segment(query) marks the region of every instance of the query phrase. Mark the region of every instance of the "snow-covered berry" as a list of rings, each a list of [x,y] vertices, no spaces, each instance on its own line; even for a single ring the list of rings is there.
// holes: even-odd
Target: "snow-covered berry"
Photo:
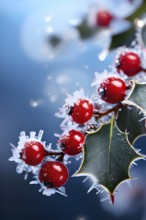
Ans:
[[[142,68],[141,67],[141,62],[140,58],[138,54],[133,52],[126,52],[121,54],[120,53],[116,67],[118,71],[118,72],[123,71],[123,73],[130,77],[135,75],[140,72]]]
[[[46,161],[42,166],[39,173],[39,178],[40,182],[41,182],[48,188],[57,188],[62,186],[67,182],[68,176],[68,170],[66,166],[62,163],[57,161]]]
[[[77,155],[78,154],[82,152],[84,141],[84,135],[80,132],[76,130],[71,130],[68,135],[63,135],[65,136],[61,137],[60,142],[60,146],[63,152],[71,156]]]
[[[28,165],[35,166],[41,163],[45,156],[45,152],[44,147],[42,143],[38,141],[29,141],[25,143],[21,153],[20,154],[20,158]]]
[[[85,99],[80,99],[77,103],[76,102],[72,108],[71,106],[71,110],[69,114],[70,114],[73,121],[79,124],[82,124],[88,121],[93,115],[93,107],[92,103],[88,102],[90,101]]]
[[[98,90],[99,96],[100,94],[101,100],[102,98],[105,102],[114,104],[119,102],[123,101],[126,94],[126,85],[124,81],[120,78],[112,77],[110,77],[106,79],[100,84],[100,86]]]

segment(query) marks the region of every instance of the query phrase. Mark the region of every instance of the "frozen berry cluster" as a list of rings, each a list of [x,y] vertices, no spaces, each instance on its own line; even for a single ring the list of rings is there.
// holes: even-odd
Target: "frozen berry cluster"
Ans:
[[[86,139],[86,135],[99,129],[104,124],[108,122],[117,115],[119,110],[124,106],[124,102],[130,95],[133,89],[134,82],[142,83],[146,81],[146,50],[138,44],[133,48],[129,48],[123,47],[118,49],[116,54],[114,63],[109,72],[105,71],[102,73],[96,73],[95,78],[92,84],[95,88],[94,94],[89,98],[85,96],[83,88],[74,92],[73,95],[68,95],[65,100],[65,104],[60,108],[56,116],[62,118],[63,120],[60,126],[63,134],[55,134],[58,138],[56,150],[52,149],[51,144],[47,145],[42,139],[43,132],[41,130],[37,136],[35,132],[30,132],[30,136],[26,136],[25,132],[21,132],[17,146],[12,145],[12,156],[9,161],[15,161],[17,164],[17,172],[21,173],[25,170],[26,176],[30,171],[34,176],[35,180],[30,183],[35,184],[40,184],[41,188],[40,191],[43,191],[43,195],[50,195],[56,192],[66,196],[64,186],[69,178],[69,171],[67,167],[69,157],[81,158],[83,152]],[[109,14],[101,12],[103,13],[99,16],[98,15],[97,23],[104,26],[108,24],[112,18]]]

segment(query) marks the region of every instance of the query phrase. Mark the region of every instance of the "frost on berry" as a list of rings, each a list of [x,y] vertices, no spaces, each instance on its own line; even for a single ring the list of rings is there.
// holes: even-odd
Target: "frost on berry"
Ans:
[[[130,77],[135,75],[139,72],[141,71],[141,63],[140,58],[137,53],[132,52],[128,52],[126,53],[120,54],[119,58],[118,59],[119,64],[117,64],[117,67],[116,65],[118,71],[123,71],[123,73]]]
[[[39,192],[42,192],[43,195],[50,196],[56,193],[57,193],[63,196],[67,197],[67,195],[65,191],[65,187],[59,187],[58,189],[52,188],[50,188],[50,189],[45,186],[44,185],[44,184],[40,182],[38,178],[38,173],[35,177],[34,175],[34,178],[37,179],[30,182],[31,185],[35,184],[39,184],[40,186]]]
[[[39,164],[34,166],[31,166],[27,164],[22,160],[21,155],[21,154],[26,142],[30,143],[33,142],[40,142],[44,147],[44,149],[46,153],[46,155],[43,161],[43,163],[46,161],[57,161],[59,158],[60,151],[57,149],[58,150],[53,150],[51,144],[47,145],[46,144],[46,143],[41,141],[43,133],[43,132],[41,129],[38,135],[36,135],[36,132],[30,132],[30,135],[28,136],[23,132],[20,133],[19,141],[17,147],[11,144],[12,148],[12,157],[9,158],[9,161],[15,161],[13,162],[17,163],[16,172],[19,174],[23,172],[23,170],[26,174],[25,175],[25,180],[27,177],[28,173],[32,173],[34,176],[32,177],[36,180],[31,181],[30,184],[39,184],[41,188],[40,188],[39,192],[41,192],[44,194],[42,195],[50,196],[53,194],[57,193],[64,196],[67,196],[65,192],[65,190],[64,186],[61,186],[57,188],[49,188],[47,187],[40,181],[39,176],[39,172],[42,166],[42,163]],[[68,163],[68,160],[64,157],[63,161],[65,164]]]
[[[46,154],[45,151],[44,147],[40,142],[36,141],[27,141],[29,142],[25,142],[24,147],[21,152],[20,154],[20,158],[28,165],[35,166],[41,163],[44,159]]]
[[[95,73],[95,78],[92,84],[94,91],[92,97],[86,97],[83,89],[76,91],[71,95],[67,94],[64,105],[59,110],[56,116],[62,119],[61,128],[61,134],[54,134],[58,139],[56,150],[52,149],[52,145],[41,141],[43,133],[41,130],[37,136],[35,132],[30,132],[29,137],[23,132],[20,133],[19,141],[17,146],[12,145],[12,156],[9,160],[17,163],[16,173],[26,172],[25,179],[30,171],[33,175],[34,180],[29,184],[38,184],[43,195],[50,196],[56,193],[66,196],[64,185],[66,184],[68,177],[68,171],[66,164],[70,164],[72,157],[76,160],[82,160],[79,170],[72,176],[86,176],[85,182],[90,179],[91,184],[88,193],[94,189],[101,195],[103,201],[109,199],[113,204],[116,190],[121,183],[126,182],[129,184],[132,178],[130,174],[131,168],[136,165],[136,161],[140,159],[145,159],[145,155],[140,154],[140,150],[134,148],[132,144],[138,136],[145,134],[146,127],[145,123],[146,115],[146,106],[145,102],[146,86],[146,54],[145,41],[144,37],[146,32],[146,24],[145,19],[139,19],[137,25],[139,28],[136,41],[132,43],[130,48],[122,47],[117,50],[115,61],[110,71],[104,71],[100,73]],[[79,22],[72,21],[77,27],[78,31],[85,31],[88,37],[94,35],[94,40],[104,47],[98,59],[103,61],[107,55],[112,36],[130,28],[129,24],[123,19],[127,14],[118,15],[119,11],[123,14],[123,10],[114,10],[105,4],[106,7],[93,7],[83,22]],[[37,142],[43,146],[44,154],[39,162],[31,164],[27,157],[26,148],[26,143],[32,144]],[[130,60],[123,68],[123,57],[125,54],[129,56],[135,56],[137,61],[133,68]],[[70,40],[80,36],[79,35],[72,37],[73,31],[67,41],[61,37],[62,43],[70,43]],[[63,171],[60,176],[58,172],[63,166]],[[122,8],[128,0],[123,0],[122,3]],[[92,31],[88,36],[87,28]],[[135,2],[137,1],[132,1],[132,5],[136,7]],[[133,73],[128,70],[134,68]],[[125,22],[125,26],[119,25]],[[82,41],[79,46],[83,46]]]
[[[77,155],[81,153],[83,149],[83,145],[85,140],[84,135],[80,132],[76,130],[73,130],[73,129],[69,131],[68,135],[65,135],[61,137],[59,141],[60,147],[64,153],[69,154],[67,155],[73,156]]]
[[[125,47],[119,48],[116,53],[115,64],[113,71],[116,71],[117,68],[118,70],[119,75],[123,77],[126,80],[134,80],[139,83],[141,83],[146,82],[146,51],[143,49],[138,45],[133,48],[129,48]],[[129,71],[131,67],[131,64],[126,64],[126,61],[124,61],[124,66],[123,68],[122,68],[122,64],[120,62],[120,57],[124,56],[126,54],[135,54],[139,60],[140,61],[136,60],[137,64],[131,68],[133,68],[133,74],[131,71],[129,75],[124,73],[124,71],[123,69],[124,68],[125,70],[127,67],[127,71]]]
[[[54,114],[58,117],[61,118],[63,118],[63,120],[60,126],[61,130],[63,130],[64,134],[70,130],[74,129],[77,130],[82,131],[84,134],[90,127],[90,125],[95,124],[97,127],[98,125],[98,124],[94,118],[95,117],[92,117],[86,122],[82,124],[77,123],[73,120],[71,115],[72,111],[72,109],[77,103],[77,105],[81,102],[79,101],[85,100],[90,104],[92,104],[92,100],[85,96],[84,91],[83,89],[78,90],[80,91],[75,91],[73,94],[73,95],[68,94],[66,100],[65,98],[65,103],[62,108],[60,108],[58,113]]]
[[[58,138],[57,146],[57,150],[60,151],[62,151],[61,142],[60,140],[66,136],[70,135],[69,134],[69,127],[63,127],[62,131],[63,130],[62,134],[55,133],[54,136]],[[79,154],[72,156],[65,153],[64,155],[63,162],[64,160],[64,164],[70,164],[72,162],[71,158],[73,158],[78,161],[79,160],[81,160],[83,156],[82,152],[79,153]],[[75,130],[79,131],[80,133],[81,129],[82,128],[79,128],[76,126],[72,125],[72,129]]]
[[[52,187],[48,187],[48,185],[43,183],[42,178],[48,175],[47,172],[48,170],[43,171],[44,170],[41,168],[37,170],[37,173],[35,173],[34,178],[36,180],[31,181],[30,184],[39,184],[40,186],[39,192],[42,192],[43,195],[50,196],[56,193],[60,194],[61,195],[66,197],[67,196],[65,192],[65,187],[63,186],[55,187],[54,188],[52,184]],[[53,159],[46,159],[46,162],[44,163],[54,163],[56,164],[61,162],[57,162]],[[56,178],[56,174],[51,173],[51,177],[47,177],[49,178],[52,178],[54,175],[55,180]],[[40,171],[42,171],[44,172],[44,175],[40,177]],[[62,183],[62,177],[60,177],[61,183],[60,185],[62,185],[63,181]],[[59,169],[58,172],[61,170],[58,168],[55,169]],[[58,185],[58,180],[57,181],[56,179],[57,183]],[[65,180],[64,184],[66,182]]]
[[[43,135],[43,131],[41,130],[40,130],[38,135],[36,135],[36,132],[30,132],[30,136],[27,136],[25,132],[21,132],[19,137],[19,141],[17,146],[15,146],[12,144],[11,143],[12,149],[12,157],[9,158],[9,161],[15,161],[13,162],[17,163],[16,172],[18,173],[22,173],[24,171],[26,172],[26,176],[24,177],[27,177],[27,175],[29,172],[36,173],[40,165],[34,166],[27,165],[21,158],[21,154],[26,142],[30,142],[32,141],[37,142],[37,141],[41,143],[44,147],[45,144],[46,143],[41,141]]]
[[[98,92],[100,96],[105,102],[114,104],[120,102],[124,100],[126,95],[126,83],[122,79],[114,77],[109,77],[101,83],[99,89],[98,87]]]
[[[72,121],[73,121],[78,124],[81,125],[89,121],[93,115],[93,107],[92,103],[88,100],[86,99],[82,99],[84,100],[78,100],[78,102],[74,104],[75,105],[71,108],[71,112],[69,113],[71,117]]]
[[[65,103],[62,108],[59,109],[59,113],[58,111],[55,115],[60,118],[64,118],[67,119],[63,121],[62,124],[64,124],[64,122],[68,121],[70,116],[69,115],[68,113],[70,112],[70,108],[74,106],[74,103],[78,102],[79,99],[83,99],[85,98],[84,91],[83,89],[78,90],[80,91],[76,91],[72,94],[74,95],[67,94],[67,96],[65,100]]]
[[[96,72],[95,74],[95,78],[92,84],[90,85],[95,87],[95,91],[93,96],[92,97],[93,102],[94,104],[95,114],[98,114],[98,112],[104,112],[108,111],[113,108],[117,105],[119,101],[124,101],[122,100],[127,99],[132,89],[132,88],[132,84],[124,79],[121,74],[120,76],[116,71],[110,72],[105,71],[101,73]],[[108,79],[116,79],[118,82],[118,80],[124,83],[124,85],[129,86],[131,87],[131,89],[125,91],[125,88],[124,91],[124,95],[122,95],[122,98],[124,98],[120,100],[115,98],[115,93],[111,94],[111,98],[114,99],[115,102],[107,102],[100,96],[104,95],[104,89],[101,85],[105,84],[104,83],[104,82],[108,82]],[[97,123],[104,124],[108,122],[114,117],[114,111],[112,111],[108,114],[106,114],[102,117],[100,119]],[[116,92],[117,94],[117,91]],[[121,98],[121,95],[120,96]]]
[[[42,165],[39,172],[39,178],[40,182],[41,182],[48,188],[58,188],[66,184],[66,183],[68,179],[68,170],[66,166],[62,162],[58,161],[47,161],[42,164]]]

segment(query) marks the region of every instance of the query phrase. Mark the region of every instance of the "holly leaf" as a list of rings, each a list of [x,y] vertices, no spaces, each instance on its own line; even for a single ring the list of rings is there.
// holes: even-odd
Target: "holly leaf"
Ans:
[[[109,192],[112,196],[116,188],[121,182],[131,178],[129,174],[129,171],[131,164],[134,160],[142,158],[142,155],[138,154],[130,144],[127,140],[126,134],[120,133],[113,121],[110,123],[102,126],[102,127],[98,132],[87,135],[84,148],[84,155],[83,160],[81,166],[79,170],[75,175],[76,176],[84,175],[93,177],[97,180],[99,184],[106,188]]]
[[[141,109],[145,114],[146,112],[146,84],[141,84],[135,83],[133,87],[133,91],[131,93],[130,98],[129,96],[128,100],[123,101],[123,103],[136,106]]]
[[[143,112],[136,106],[132,105],[125,105],[119,112],[118,117],[116,121],[116,123],[121,132],[126,133],[127,133],[129,142],[132,144],[133,144],[138,137],[146,133],[145,121]]]
[[[96,28],[89,26],[87,21],[86,17],[85,17],[80,24],[76,26],[76,28],[78,31],[80,35],[81,39],[86,39],[91,37],[97,32],[97,28]]]
[[[132,40],[133,40],[135,31],[134,32],[134,27],[133,25],[130,29],[124,32],[120,33],[116,35],[113,35],[112,37],[112,41],[110,46],[110,50],[123,46],[123,45],[128,46],[130,45]]]

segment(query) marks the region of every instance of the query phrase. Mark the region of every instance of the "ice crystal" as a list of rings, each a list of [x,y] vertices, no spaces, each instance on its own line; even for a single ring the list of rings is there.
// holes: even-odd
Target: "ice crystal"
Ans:
[[[60,127],[63,132],[62,136],[68,134],[69,131],[73,129],[81,131],[84,133],[89,129],[92,124],[98,125],[97,121],[92,117],[90,120],[82,125],[80,125],[72,121],[71,116],[69,114],[71,107],[73,107],[75,103],[77,104],[81,99],[85,99],[89,100],[90,103],[92,103],[92,100],[85,96],[84,91],[81,87],[81,89],[74,92],[73,95],[67,94],[67,98],[65,99],[65,103],[62,108],[59,109],[59,112],[58,112],[54,115],[60,118],[63,118],[63,120],[61,124],[60,123]]]
[[[122,74],[120,75],[114,70],[111,72],[109,72],[105,71],[101,73],[96,72],[95,74],[95,78],[91,85],[91,86],[95,86],[95,91],[93,96],[92,97],[93,102],[95,107],[95,112],[99,110],[99,108],[101,112],[102,111],[108,110],[114,107],[117,104],[110,104],[101,99],[101,98],[98,91],[100,87],[100,84],[108,78],[110,77],[119,78],[124,81],[125,81],[125,80]],[[107,117],[111,118],[112,116],[113,118],[113,113],[109,114],[101,119],[107,122]],[[129,95],[129,94],[131,91],[132,90],[127,90],[126,93],[125,100]]]
[[[12,144],[10,144],[12,148],[11,151],[12,149],[12,157],[9,158],[9,161],[13,161],[17,163],[16,172],[19,174],[23,172],[24,171],[26,173],[31,173],[29,172],[35,173],[37,172],[40,166],[41,165],[34,166],[30,166],[25,163],[20,157],[21,152],[24,147],[25,143],[31,141],[40,141],[43,145],[45,148],[45,142],[42,142],[41,140],[43,135],[43,131],[41,129],[38,134],[37,136],[36,133],[36,132],[31,131],[30,134],[30,136],[27,136],[25,132],[23,131],[20,133],[18,145],[16,146],[15,146]],[[27,176],[26,174],[25,179]]]
[[[128,48],[124,46],[124,47],[119,48],[116,52],[115,64],[113,65],[112,70],[114,72],[116,72],[116,66],[118,65],[119,61],[118,59],[121,54],[126,54],[124,53],[132,52],[138,55],[140,59],[141,65],[141,71],[135,75],[130,77],[129,77],[122,72],[122,71],[121,69],[119,73],[117,73],[117,74],[126,80],[134,80],[139,83],[141,83],[146,82],[146,71],[145,73],[146,67],[146,51],[144,49],[143,50],[139,44],[137,45],[133,48],[132,47]]]
[[[55,188],[47,188],[44,184],[40,182],[38,172],[39,174],[39,170],[35,173],[34,178],[36,180],[34,180],[30,182],[31,186],[33,184],[39,184],[40,186],[39,192],[42,192],[43,195],[50,196],[56,193],[57,193],[63,196],[67,197],[67,194],[65,192],[65,187],[61,186],[63,187]]]

